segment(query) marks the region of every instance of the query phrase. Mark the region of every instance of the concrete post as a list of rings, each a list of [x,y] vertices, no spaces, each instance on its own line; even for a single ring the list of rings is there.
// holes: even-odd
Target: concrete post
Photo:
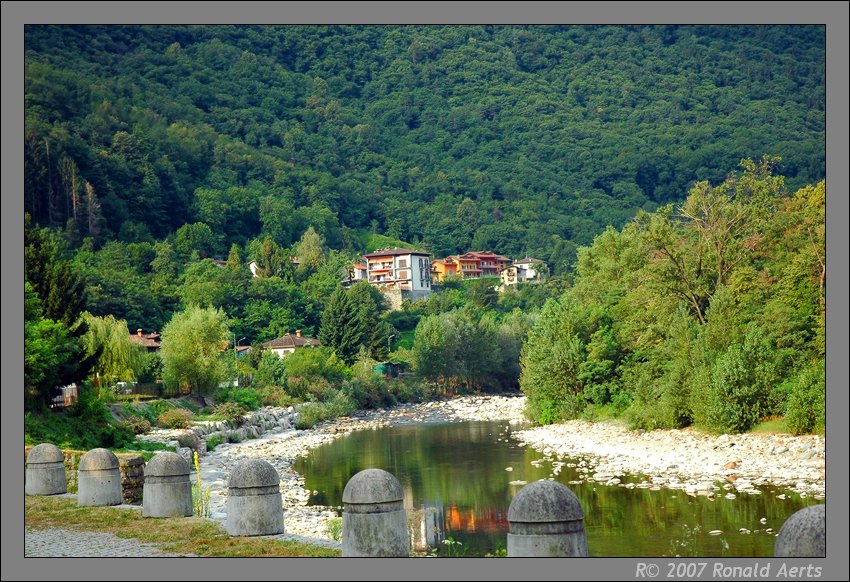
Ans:
[[[263,459],[243,459],[235,465],[228,481],[228,492],[226,504],[226,517],[225,529],[232,536],[251,536],[279,534],[284,532],[284,522],[282,500],[280,490],[280,478],[275,468]]]
[[[388,472],[378,469],[366,469],[353,476],[345,486],[343,493],[342,557],[410,557],[410,541],[407,525],[407,517],[403,505],[403,490],[397,478]]]
[[[558,482],[543,480],[525,485],[512,500],[508,510],[509,532],[507,536],[507,547],[508,557],[588,557],[588,552],[586,537],[583,525],[584,512],[578,499],[570,489]]]
[[[181,456],[172,452],[160,452],[155,455],[145,467],[145,476],[143,490],[143,517],[152,517],[193,516],[193,509],[191,484],[189,478],[189,466]]]
[[[105,448],[96,448],[84,454],[80,461],[78,469],[78,506],[109,506],[122,504],[123,498],[119,461],[115,454]]]
[[[25,488],[26,495],[39,496],[62,494],[67,492],[63,452],[56,446],[49,443],[43,443],[32,448],[27,456],[27,466],[25,476],[26,483]]]
[[[788,558],[801,557],[825,557],[825,504],[820,504],[804,508],[791,515],[782,526],[776,539],[774,549],[774,556]]]

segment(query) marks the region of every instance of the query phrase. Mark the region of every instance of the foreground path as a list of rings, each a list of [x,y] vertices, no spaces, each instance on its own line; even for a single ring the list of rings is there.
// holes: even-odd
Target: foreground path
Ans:
[[[136,540],[121,538],[110,533],[100,532],[86,532],[60,528],[40,529],[33,529],[27,528],[25,532],[25,557],[168,557],[191,556],[191,554],[184,554],[166,553],[159,550],[155,544],[143,543]]]

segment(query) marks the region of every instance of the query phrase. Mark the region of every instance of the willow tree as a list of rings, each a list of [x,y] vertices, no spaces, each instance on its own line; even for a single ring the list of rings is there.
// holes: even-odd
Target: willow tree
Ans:
[[[161,357],[163,364],[163,377],[166,385],[183,387],[188,386],[195,394],[202,394],[216,388],[225,376],[225,366],[220,357],[222,352],[227,349],[231,336],[225,313],[220,309],[190,306],[186,310],[176,313],[162,331]]]
[[[97,316],[85,311],[80,317],[76,325],[84,325],[86,330],[80,339],[86,357],[95,357],[95,362],[90,374],[98,376],[100,385],[110,386],[120,381],[134,381],[144,365],[146,352],[142,346],[131,341],[126,320],[117,320],[113,315]]]

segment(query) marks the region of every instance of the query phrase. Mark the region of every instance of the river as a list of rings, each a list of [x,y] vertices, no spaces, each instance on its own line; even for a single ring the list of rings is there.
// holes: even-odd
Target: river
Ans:
[[[820,501],[771,486],[757,486],[753,493],[737,493],[729,482],[715,481],[716,490],[705,496],[656,486],[641,474],[615,476],[621,482],[608,484],[592,481],[590,465],[584,458],[545,459],[543,454],[511,437],[521,426],[503,421],[467,421],[448,423],[412,424],[354,431],[312,450],[309,455],[298,459],[292,469],[304,476],[309,505],[341,507],[343,487],[354,473],[367,468],[381,468],[394,474],[402,483],[416,551],[440,555],[479,556],[498,553],[506,547],[507,511],[512,497],[527,482],[553,477],[571,488],[583,505],[590,556],[598,557],[702,556],[751,557],[772,557],[775,536],[784,521],[798,509]]]

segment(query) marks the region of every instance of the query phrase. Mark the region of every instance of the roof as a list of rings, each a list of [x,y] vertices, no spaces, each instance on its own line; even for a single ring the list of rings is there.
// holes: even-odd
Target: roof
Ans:
[[[526,256],[525,258],[514,261],[514,264],[520,265],[525,264],[530,264],[536,262],[542,263],[545,264],[545,262],[541,260],[532,258]]]
[[[510,261],[510,258],[498,254],[491,251],[471,251],[467,254],[481,259],[486,258],[491,258],[497,260],[506,261]]]
[[[128,335],[131,341],[147,348],[159,348],[161,344],[160,339],[160,334],[156,331],[146,334],[140,333],[140,329],[137,333]]]
[[[380,250],[364,255],[365,258],[374,258],[386,256],[412,255],[429,256],[429,253],[410,249],[398,248],[397,247],[392,249],[386,249]]]
[[[309,346],[316,346],[320,344],[318,339],[301,336],[292,333],[288,333],[283,336],[262,344],[262,347],[269,348],[291,348]]]

